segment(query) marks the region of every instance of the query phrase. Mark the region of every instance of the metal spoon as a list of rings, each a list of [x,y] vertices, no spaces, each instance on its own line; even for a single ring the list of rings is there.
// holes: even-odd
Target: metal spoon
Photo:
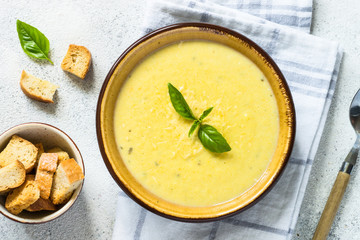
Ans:
[[[313,237],[313,240],[325,240],[329,232],[335,216],[346,189],[348,183],[350,178],[350,174],[354,165],[355,165],[359,153],[360,143],[360,88],[355,95],[350,106],[349,114],[351,123],[357,135],[354,145],[345,159],[341,167],[326,204],[320,219]]]

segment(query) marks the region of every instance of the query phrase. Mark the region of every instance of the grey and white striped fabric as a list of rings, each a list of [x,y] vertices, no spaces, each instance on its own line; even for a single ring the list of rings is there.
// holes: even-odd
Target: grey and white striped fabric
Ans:
[[[310,28],[312,12],[312,0],[275,0],[277,1],[268,0],[222,0],[211,1],[211,2],[225,7],[233,9],[237,9],[241,11],[276,23],[289,26],[294,27],[306,32],[310,32]],[[210,3],[206,1],[199,1],[208,5]]]
[[[253,239],[290,239],[294,229],[308,180],[313,161],[320,139],[336,83],[342,53],[337,43],[328,41],[308,34],[310,29],[312,4],[312,0],[278,0],[273,2],[269,0],[231,0],[195,1],[181,0],[163,1],[155,0],[149,2],[145,19],[145,33],[163,26],[179,22],[200,21],[221,25],[239,32],[253,40],[271,55],[282,71],[289,84],[294,99],[297,117],[297,128],[295,144],[291,158],[280,180],[272,190],[264,198],[251,208],[235,216],[218,222],[197,224],[189,223],[180,223],[162,218],[143,209],[122,193],[119,197],[116,220],[112,239]]]

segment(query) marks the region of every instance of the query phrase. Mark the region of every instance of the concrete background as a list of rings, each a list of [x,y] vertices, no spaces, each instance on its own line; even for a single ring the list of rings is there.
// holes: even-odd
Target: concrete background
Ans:
[[[335,179],[342,162],[351,148],[354,142],[356,137],[349,120],[349,106],[354,95],[360,87],[360,56],[359,52],[360,46],[360,28],[358,24],[360,21],[360,16],[358,12],[360,9],[360,2],[355,0],[340,1],[332,0],[314,0],[313,13],[312,34],[328,39],[336,41],[340,43],[344,50],[344,54],[339,76],[334,96],[322,138],[315,159],[294,235],[293,239],[311,239],[312,235],[314,231]],[[360,239],[360,191],[360,172],[358,166],[353,171],[351,179],[332,228],[328,239]]]
[[[116,198],[119,189],[108,173],[100,155],[98,148],[95,130],[95,115],[97,99],[102,83],[109,69],[124,49],[139,37],[138,27],[141,23],[145,5],[143,0],[128,1],[124,0],[97,2],[89,0],[67,0],[52,2],[43,0],[35,1],[24,1],[0,0],[0,28],[2,32],[0,43],[0,133],[19,123],[34,121],[45,122],[56,126],[68,133],[77,144],[84,158],[86,170],[86,179],[81,196],[72,208],[63,216],[49,223],[38,225],[21,225],[0,215],[0,239],[110,239],[115,216]],[[359,59],[360,37],[359,16],[360,5],[357,0],[338,1],[334,0],[315,0],[312,31],[314,35],[340,42],[344,50],[344,56],[334,97],[322,139],[317,154],[293,239],[310,239],[315,228],[341,163],[356,139],[348,118],[348,108],[354,94],[360,86],[360,66]],[[328,239],[360,239],[360,224],[359,203],[360,177],[356,167],[343,201]],[[52,65],[46,62],[29,58],[21,49],[16,32],[16,18],[37,27],[50,39]],[[60,86],[55,98],[55,104],[39,103],[24,96],[19,87],[19,78],[23,69],[34,75],[52,82]],[[62,59],[71,43],[87,46],[92,53],[93,65],[84,81],[63,72],[60,67]]]
[[[71,209],[61,217],[51,222],[39,225],[24,225],[11,221],[0,214],[0,240],[25,239],[110,239],[115,218],[116,201],[119,188],[108,173],[99,151],[96,135],[95,120],[95,114],[98,95],[103,82],[110,68],[126,47],[139,38],[140,34],[134,31],[141,24],[144,7],[144,1],[133,1],[121,0],[111,1],[73,0],[51,1],[44,0],[34,1],[25,1],[0,0],[0,27],[1,31],[0,48],[0,133],[19,123],[34,121],[47,123],[56,126],[66,132],[75,141],[81,152],[84,160],[86,177],[83,190],[77,201]],[[50,57],[55,65],[43,61],[35,60],[29,57],[23,52],[18,39],[16,28],[16,19],[26,22],[38,28],[50,40]],[[49,104],[38,102],[26,97],[20,89],[19,82],[22,69],[38,77],[52,82],[60,86],[55,96],[55,104]],[[67,51],[69,44],[76,44],[86,46],[92,54],[92,65],[86,79],[82,80],[64,72],[60,66],[61,62]]]

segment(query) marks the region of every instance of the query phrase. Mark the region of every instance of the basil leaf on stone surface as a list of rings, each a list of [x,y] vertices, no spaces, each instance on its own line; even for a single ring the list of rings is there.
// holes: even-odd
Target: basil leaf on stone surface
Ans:
[[[37,59],[44,59],[48,61],[53,64],[53,62],[49,59],[48,55],[49,53],[50,45],[49,41],[43,33],[42,33],[36,28],[26,23],[19,20],[17,20],[17,30],[21,46],[26,54]]]

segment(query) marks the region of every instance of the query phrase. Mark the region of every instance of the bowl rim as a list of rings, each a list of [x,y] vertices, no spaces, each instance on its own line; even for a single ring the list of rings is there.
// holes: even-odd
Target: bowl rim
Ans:
[[[79,153],[80,157],[80,162],[82,166],[83,175],[85,176],[85,167],[84,163],[83,158],[79,149],[76,144],[69,135],[59,128],[49,124],[41,122],[24,122],[26,123],[21,123],[11,127],[6,130],[0,134],[0,138],[5,134],[13,129],[21,126],[32,125],[44,125],[48,127],[52,128],[59,132],[64,134],[73,144],[77,152]],[[68,211],[75,203],[77,200],[82,190],[84,182],[84,179],[81,184],[78,188],[79,188],[79,191],[71,205],[68,206],[68,208],[58,215],[52,218],[47,220],[39,221],[34,222],[26,218],[18,217],[23,219],[23,221],[20,220],[13,217],[0,209],[0,213],[6,217],[16,222],[18,222],[24,224],[40,224],[49,222],[58,218]],[[61,208],[53,212],[48,215],[49,216],[57,212],[63,208]],[[76,162],[79,163],[78,159],[76,159]]]
[[[206,23],[194,22],[184,22],[182,23],[177,23],[159,28],[143,36],[130,45],[119,57],[111,67],[103,83],[98,99],[96,113],[96,130],[99,148],[104,162],[110,174],[114,180],[126,195],[141,206],[153,213],[166,218],[182,222],[210,222],[223,219],[239,213],[251,207],[260,200],[275,186],[283,172],[290,158],[294,146],[296,127],[296,115],[294,103],[290,89],[280,69],[270,55],[257,44],[242,34],[230,29],[218,25]],[[105,151],[105,146],[102,137],[102,133],[100,121],[101,107],[106,89],[109,82],[117,67],[129,52],[140,44],[155,36],[164,32],[187,27],[205,28],[226,33],[247,43],[263,56],[266,61],[270,64],[278,76],[282,84],[289,101],[289,108],[291,112],[291,133],[287,151],[282,165],[274,176],[270,182],[270,184],[260,195],[247,205],[237,210],[223,214],[219,216],[202,218],[185,218],[166,214],[151,207],[139,199],[129,191],[123,182],[121,181],[112,168],[110,161]]]

